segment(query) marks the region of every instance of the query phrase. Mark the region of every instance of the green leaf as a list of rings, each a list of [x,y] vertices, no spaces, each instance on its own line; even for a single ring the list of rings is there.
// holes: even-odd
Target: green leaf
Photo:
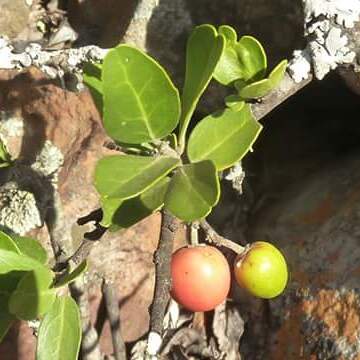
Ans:
[[[231,27],[227,25],[223,25],[218,28],[219,34],[223,34],[226,39],[226,45],[221,57],[216,67],[214,74],[214,78],[220,83],[224,85],[230,85],[234,81],[238,79],[243,77],[243,74],[235,47],[237,40],[237,34],[235,30]]]
[[[259,122],[255,120],[251,113],[250,107],[247,103],[241,111],[236,112],[230,109],[212,114],[200,121],[191,134],[188,145],[187,154],[191,162],[198,162],[204,160],[211,160],[215,165],[218,171],[230,167],[244,157],[254,143],[262,128]]]
[[[169,185],[165,198],[165,208],[180,219],[189,222],[197,220],[208,215],[213,207],[218,202],[220,194],[220,188],[218,176],[214,164],[210,161],[206,160],[201,162],[185,165],[178,168]]]
[[[1,231],[0,232],[0,249],[14,252],[18,254],[22,253],[21,252],[15,241],[8,235],[5,233]]]
[[[254,99],[263,97],[269,93],[278,86],[283,77],[286,70],[287,64],[287,60],[284,60],[278,64],[273,70],[270,74],[268,78],[258,81],[252,83],[248,85],[244,85],[241,89],[238,82],[237,87],[239,90],[239,94],[242,98],[247,99]]]
[[[9,302],[9,312],[23,320],[32,320],[46,313],[51,308],[56,296],[55,289],[50,289],[53,279],[53,274],[49,269],[43,268],[39,268],[29,272],[25,275],[22,278],[19,282],[15,291],[11,294]]]
[[[61,279],[59,279],[55,285],[56,288],[58,288],[66,285],[74,281],[75,280],[84,273],[87,269],[87,261],[85,260],[80,264],[71,272],[61,277]]]
[[[231,46],[227,46],[224,51],[214,73],[214,78],[220,83],[227,86],[231,84],[234,81],[243,77],[244,75],[241,67],[239,61],[237,53],[235,49]]]
[[[19,271],[11,271],[11,272],[4,274],[0,274],[0,295],[9,297],[11,294],[16,288],[18,284],[21,279],[26,273],[27,272]]]
[[[36,356],[36,360],[77,360],[79,352],[81,339],[81,326],[79,310],[77,305],[71,297],[61,297],[56,299],[50,311],[44,317],[40,325],[38,337]]]
[[[83,80],[89,89],[95,104],[98,110],[101,115],[103,114],[103,94],[101,74],[102,72],[102,64],[86,63],[83,68]]]
[[[284,76],[288,63],[287,59],[283,60],[273,69],[268,78],[269,78],[270,82],[273,89],[277,87],[282,80]]]
[[[179,143],[182,152],[185,146],[185,138],[187,129],[190,121],[200,97],[208,85],[212,77],[216,67],[219,61],[225,46],[225,39],[223,35],[218,35],[216,29],[210,25],[202,25],[195,28],[188,39],[186,53],[186,69],[184,86],[182,96],[182,110],[180,122],[180,128]]]
[[[7,311],[8,305],[8,297],[1,295],[0,296],[0,344],[7,333],[11,325],[15,319],[15,317]]]
[[[266,78],[262,80],[254,82],[244,87],[239,91],[239,95],[244,99],[255,99],[263,97],[269,93],[273,88],[273,87],[270,80]]]
[[[11,165],[11,157],[7,150],[7,149],[4,143],[0,140],[0,168],[6,167]]]
[[[126,45],[121,45],[109,51],[104,60],[102,69],[104,112],[104,126],[109,136],[118,141],[129,143],[140,143],[162,138],[170,133],[177,125],[180,114],[180,101],[178,91],[165,71],[154,59],[137,49]]]
[[[235,29],[228,25],[220,25],[218,29],[218,33],[224,35],[224,36],[226,39],[226,43],[235,44],[237,40],[237,34]]]
[[[39,262],[27,256],[22,254],[18,254],[12,251],[0,249],[0,274],[7,273],[11,271],[29,271],[34,270],[39,268],[47,270],[45,266]]]
[[[17,246],[22,254],[34,259],[43,264],[47,263],[47,253],[46,251],[37,240],[27,237],[22,237],[17,235],[13,235],[12,238],[14,242]]]
[[[151,157],[146,157],[131,155],[116,155],[103,158],[97,162],[95,174],[95,187],[103,198],[116,198],[125,200],[136,196],[148,189],[164,177],[180,163],[180,159],[165,156]]]
[[[239,60],[243,75],[243,80],[248,81],[261,80],[265,75],[267,67],[267,58],[264,50],[260,42],[251,36],[243,36],[240,40],[235,47],[238,55]]]
[[[120,229],[127,228],[135,224],[150,215],[163,206],[165,196],[171,178],[165,177],[152,187],[137,197],[121,202],[120,200],[118,208],[110,214],[109,212],[107,219],[109,220],[106,226],[110,226],[109,231],[116,231]],[[118,199],[110,199],[110,201],[116,200]],[[106,200],[105,205],[106,207]]]
[[[112,224],[112,219],[114,214],[119,208],[124,201],[130,201],[117,198],[107,198],[101,197],[100,201],[103,214],[103,216],[101,222],[101,226],[109,228]]]

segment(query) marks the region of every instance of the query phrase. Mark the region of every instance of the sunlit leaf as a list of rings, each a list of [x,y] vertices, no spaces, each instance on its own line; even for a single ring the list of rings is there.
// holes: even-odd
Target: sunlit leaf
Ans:
[[[81,336],[81,326],[79,310],[77,305],[71,297],[60,297],[55,300],[51,309],[45,316],[41,322],[39,330],[36,354],[36,360],[77,360],[80,348]]]
[[[184,86],[182,94],[182,110],[180,122],[180,127],[179,144],[184,147],[186,131],[197,104],[201,96],[208,85],[212,77],[225,46],[225,39],[223,35],[218,35],[216,29],[210,25],[202,25],[195,28],[188,39],[186,51],[186,69]]]
[[[243,75],[243,79],[246,81],[250,80],[253,81],[262,79],[265,75],[267,67],[267,58],[264,50],[261,44],[258,40],[251,36],[243,36],[240,40],[235,47],[238,55],[239,60]]]
[[[187,151],[190,161],[197,162],[204,160],[211,160],[219,171],[231,166],[244,157],[255,141],[262,128],[259,122],[255,120],[251,113],[250,106],[246,104],[241,110],[237,112],[230,109],[212,114],[200,121],[191,134],[190,137]]]
[[[178,91],[163,68],[151,57],[139,50],[127,45],[121,45],[109,51],[104,60],[102,71],[102,84],[104,108],[104,126],[109,136],[118,141],[137,144],[161,138],[171,133],[178,123],[180,114],[180,100]]]
[[[190,222],[207,216],[218,201],[220,194],[220,188],[218,176],[214,164],[210,161],[206,160],[197,163],[185,165],[178,168],[169,185],[165,198],[165,208],[169,210],[172,214],[182,220]]]
[[[103,198],[116,198],[125,200],[136,196],[148,189],[164,177],[180,163],[180,159],[165,156],[151,157],[147,157],[128,155],[115,155],[102,158],[97,164],[95,175],[95,184],[96,188]]]
[[[123,228],[127,228],[135,224],[150,215],[163,206],[165,196],[170,180],[171,179],[167,177],[162,179],[152,187],[137,197],[120,202],[117,208],[108,214],[107,218],[109,221],[106,226],[110,226],[109,231],[116,231]],[[117,199],[108,199],[113,205]],[[106,209],[107,199],[104,203]]]
[[[5,233],[1,231],[0,232],[0,249],[14,252],[18,254],[22,253],[21,252],[15,241],[8,235]]]
[[[47,261],[47,254],[46,250],[42,247],[38,240],[33,239],[28,237],[23,237],[16,235],[12,235],[12,238],[15,243],[20,250],[21,253],[38,261],[44,265]]]

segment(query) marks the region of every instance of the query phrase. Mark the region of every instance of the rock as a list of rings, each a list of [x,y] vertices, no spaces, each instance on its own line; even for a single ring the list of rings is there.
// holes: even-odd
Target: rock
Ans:
[[[14,38],[22,32],[27,25],[28,20],[30,12],[29,7],[27,7],[24,0],[0,0],[0,12],[1,16],[0,21],[0,35],[5,35],[10,38]]]
[[[331,163],[331,165],[294,185],[272,204],[256,213],[254,222],[251,227],[251,240],[263,239],[272,242],[284,252],[290,271],[290,280],[285,294],[276,299],[262,303],[257,315],[263,313],[267,314],[262,323],[260,333],[267,338],[266,344],[262,344],[264,353],[271,354],[269,359],[351,359],[360,359],[359,335],[360,317],[360,254],[358,250],[360,231],[360,174],[358,170],[360,165],[358,153]]]

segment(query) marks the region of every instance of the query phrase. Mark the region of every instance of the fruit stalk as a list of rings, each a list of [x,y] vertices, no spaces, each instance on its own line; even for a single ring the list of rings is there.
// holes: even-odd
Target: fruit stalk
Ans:
[[[207,241],[214,244],[218,246],[222,246],[232,250],[233,251],[238,254],[241,254],[246,248],[218,234],[208,222],[204,219],[199,222],[200,227],[203,229],[206,234],[207,238]]]

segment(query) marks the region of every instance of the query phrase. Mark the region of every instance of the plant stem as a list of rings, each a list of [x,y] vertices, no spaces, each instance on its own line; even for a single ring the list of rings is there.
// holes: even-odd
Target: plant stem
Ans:
[[[218,246],[223,246],[230,249],[236,253],[239,254],[246,250],[246,246],[244,247],[218,234],[206,220],[201,220],[199,223],[201,228],[204,230],[207,236],[207,240],[211,243],[213,243]]]
[[[190,226],[190,242],[192,246],[197,246],[199,244],[198,237],[198,231],[199,227],[198,223],[192,223]]]
[[[154,357],[157,354],[161,347],[161,337],[163,330],[163,322],[166,310],[166,308],[170,298],[171,278],[171,270],[170,265],[174,239],[175,234],[180,224],[179,220],[165,210],[162,210],[162,220],[160,237],[157,249],[154,256],[154,261],[156,269],[155,284],[155,288],[153,300],[150,310],[150,329],[147,352]],[[150,340],[155,337],[160,338],[160,342],[154,346]]]

